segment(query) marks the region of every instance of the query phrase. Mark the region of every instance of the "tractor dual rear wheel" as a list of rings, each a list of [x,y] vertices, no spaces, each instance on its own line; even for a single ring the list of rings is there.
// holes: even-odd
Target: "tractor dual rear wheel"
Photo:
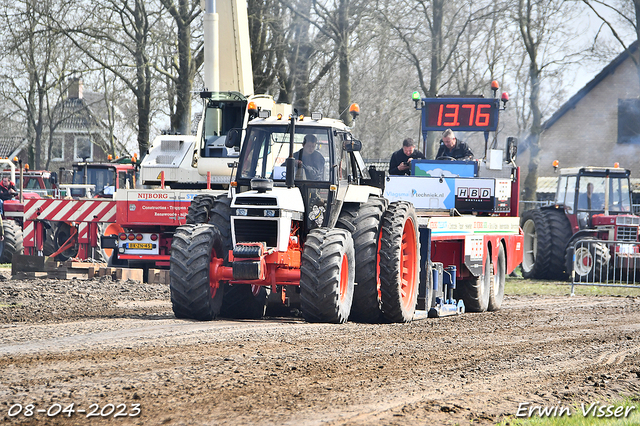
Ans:
[[[338,219],[336,226],[349,231],[353,237],[355,252],[355,279],[356,285],[354,291],[353,301],[351,309],[350,320],[369,323],[375,323],[379,322],[381,315],[378,285],[379,281],[378,264],[378,255],[381,219],[388,202],[382,197],[370,196],[367,203],[344,206]]]
[[[391,322],[408,322],[412,320],[415,312],[418,295],[419,263],[417,219],[413,205],[407,202],[401,201],[391,203],[383,215],[379,254],[381,310],[385,319]]]
[[[553,209],[535,209],[525,211],[521,218],[521,225],[524,235],[524,251],[522,265],[523,278],[563,280],[569,276],[565,266],[564,258],[566,245],[572,235],[570,223],[563,210]]]
[[[185,218],[187,224],[191,224],[208,223],[209,221],[211,211],[215,201],[215,197],[212,195],[197,195],[191,202],[188,209],[188,212]]]
[[[522,264],[522,273],[524,278],[532,278],[537,279],[544,278],[549,262],[551,239],[547,222],[541,210],[537,209],[524,211],[521,217],[521,226],[524,235],[523,242],[524,250]]]
[[[341,229],[317,228],[310,231],[307,236],[302,255],[301,266],[300,288],[301,308],[304,319],[309,322],[338,323],[345,323],[349,317],[354,291],[355,265],[355,256],[352,236],[348,231]]]
[[[14,220],[3,220],[2,222],[4,239],[0,243],[0,263],[11,263],[14,254],[22,254],[23,250],[23,236],[22,229]]]

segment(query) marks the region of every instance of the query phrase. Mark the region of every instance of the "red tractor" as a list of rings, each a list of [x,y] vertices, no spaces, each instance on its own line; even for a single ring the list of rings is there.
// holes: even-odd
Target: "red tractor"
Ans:
[[[80,198],[113,198],[115,193],[119,189],[135,188],[136,161],[128,156],[108,162],[82,162],[74,164],[71,179],[65,170],[60,169],[60,178],[63,183],[60,187],[65,193],[67,197]],[[65,260],[78,254],[77,230],[77,224],[73,222],[50,222],[47,227],[44,249],[45,255],[53,256],[59,260]],[[117,235],[124,231],[116,223],[101,225],[100,235]],[[112,255],[112,249],[105,249],[96,251],[99,260],[106,262]]]
[[[554,205],[526,211],[521,215],[521,225],[524,232],[524,255],[522,265],[522,271],[525,278],[565,280],[574,272],[577,281],[594,281],[607,276],[615,264],[610,261],[614,256],[613,250],[619,250],[620,245],[638,242],[640,218],[632,214],[630,183],[629,179],[630,171],[622,168],[583,167],[561,169]]]
[[[15,198],[2,201],[2,232],[4,237],[0,244],[0,263],[10,263],[14,254],[23,252],[23,238],[22,231],[24,212],[24,200],[42,198],[52,195],[56,188],[56,181],[55,174],[47,171],[30,171],[26,165],[21,173],[17,172],[14,162],[7,159],[0,159],[0,163],[5,169],[0,172],[0,178],[7,177],[14,183],[18,190]]]

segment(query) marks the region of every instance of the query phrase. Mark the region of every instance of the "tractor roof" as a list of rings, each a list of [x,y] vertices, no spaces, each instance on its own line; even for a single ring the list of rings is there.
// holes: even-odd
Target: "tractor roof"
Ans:
[[[607,167],[587,166],[585,167],[580,167],[566,168],[560,169],[560,174],[563,175],[594,174],[600,175],[603,174],[607,175],[608,174],[625,175],[627,176],[631,173],[628,169],[612,167]]]
[[[349,127],[344,124],[341,120],[327,118],[323,118],[318,120],[314,120],[310,117],[306,116],[296,122],[296,126],[307,127],[329,127],[336,128],[340,130],[349,131]],[[283,117],[279,119],[275,115],[267,118],[257,118],[251,121],[249,125],[288,125],[289,121]]]

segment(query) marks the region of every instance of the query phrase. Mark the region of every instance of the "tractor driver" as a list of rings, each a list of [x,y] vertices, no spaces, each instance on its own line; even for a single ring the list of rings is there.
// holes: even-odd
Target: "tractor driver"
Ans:
[[[592,210],[601,210],[605,207],[601,195],[593,192],[594,188],[593,183],[589,182],[587,185],[586,193],[581,193],[579,199],[579,204],[578,202],[579,209]]]
[[[12,199],[17,196],[18,193],[14,184],[10,180],[8,176],[4,176],[0,183],[0,213],[3,213],[3,205],[4,201]]]
[[[471,150],[465,142],[456,139],[454,132],[450,129],[446,129],[443,133],[440,147],[436,155],[436,159],[468,160],[473,160],[473,154]]]
[[[323,180],[323,176],[325,160],[324,156],[320,152],[316,151],[317,138],[314,134],[309,134],[304,137],[303,144],[303,148],[296,152],[294,155],[296,167],[305,171],[307,181],[308,180]]]

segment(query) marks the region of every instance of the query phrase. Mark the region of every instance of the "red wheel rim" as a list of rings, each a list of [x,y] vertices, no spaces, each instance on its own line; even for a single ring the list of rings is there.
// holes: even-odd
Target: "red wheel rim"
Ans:
[[[409,308],[413,301],[416,288],[415,284],[416,274],[416,263],[417,259],[416,246],[416,241],[417,243],[415,228],[412,218],[408,218],[404,226],[402,238],[400,257],[400,287],[402,303],[405,308]]]
[[[220,286],[219,281],[217,277],[218,273],[218,268],[223,265],[224,260],[222,258],[218,258],[215,250],[212,250],[212,255],[209,268],[209,277],[211,292],[211,298],[214,298]]]
[[[343,256],[341,265],[340,276],[339,290],[340,294],[339,296],[341,303],[346,298],[349,280],[349,266],[347,257],[346,252]]]
[[[378,242],[377,242],[376,265],[376,278],[377,288],[378,300],[382,299],[381,298],[381,292],[380,269],[380,254],[382,235],[382,230],[379,230]]]

